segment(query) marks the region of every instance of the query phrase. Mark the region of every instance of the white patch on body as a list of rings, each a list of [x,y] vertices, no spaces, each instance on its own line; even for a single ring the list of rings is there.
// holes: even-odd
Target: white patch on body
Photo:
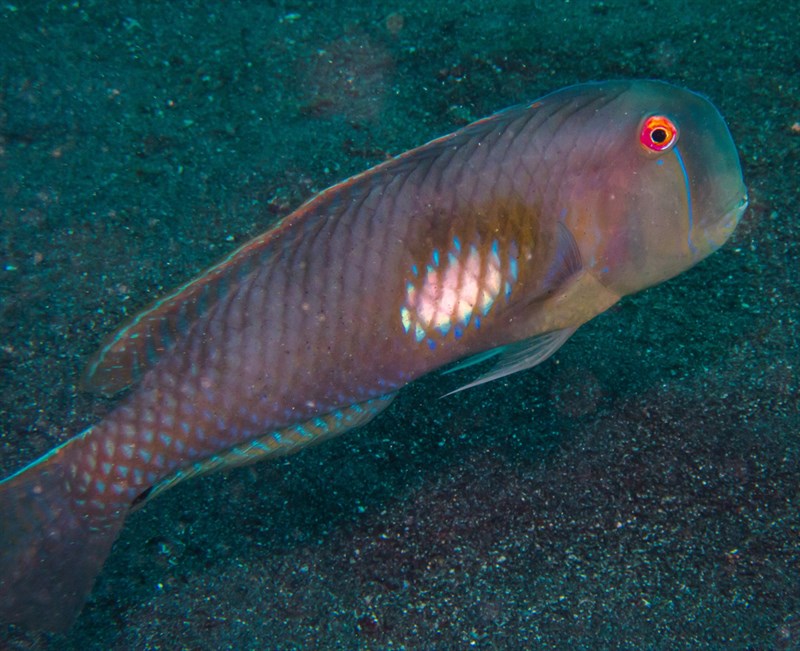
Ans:
[[[438,253],[434,251],[433,264],[427,266],[420,286],[412,282],[406,283],[406,300],[401,310],[401,321],[405,332],[412,332],[418,342],[433,334],[436,329],[442,336],[447,335],[451,328],[467,326],[474,316],[486,316],[504,286],[504,279],[496,241],[484,265],[478,249],[474,246],[462,252],[459,247],[440,262]]]

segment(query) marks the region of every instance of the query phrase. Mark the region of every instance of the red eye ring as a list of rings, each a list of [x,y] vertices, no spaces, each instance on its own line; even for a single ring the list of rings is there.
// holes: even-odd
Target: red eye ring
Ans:
[[[665,151],[673,146],[677,140],[678,136],[678,128],[672,120],[663,115],[654,115],[646,118],[643,122],[640,134],[640,143],[647,150],[659,153]]]

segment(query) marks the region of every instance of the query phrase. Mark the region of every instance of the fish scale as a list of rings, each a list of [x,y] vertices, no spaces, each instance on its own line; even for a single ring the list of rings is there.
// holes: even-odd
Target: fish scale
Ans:
[[[129,511],[189,477],[291,453],[370,421],[389,406],[399,389],[420,376],[460,360],[460,369],[494,358],[498,366],[463,389],[536,365],[551,356],[577,328],[627,295],[682,272],[716,249],[729,237],[747,203],[738,158],[724,122],[707,99],[659,82],[621,81],[575,86],[486,118],[356,176],[317,195],[274,228],[230,254],[219,265],[156,302],[113,335],[91,360],[81,386],[109,396],[131,386],[131,391],[106,418],[0,483],[0,621],[65,631],[77,615]],[[675,131],[667,146],[661,133],[648,139],[650,124]]]

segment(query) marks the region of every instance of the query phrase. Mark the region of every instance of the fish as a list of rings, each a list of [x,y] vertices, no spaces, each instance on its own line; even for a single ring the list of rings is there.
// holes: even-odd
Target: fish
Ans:
[[[461,387],[470,388],[540,364],[555,353],[578,328],[625,297],[680,274],[719,248],[732,234],[747,207],[747,194],[737,150],[724,120],[709,100],[688,90],[652,80],[622,80],[575,85],[484,118],[360,173],[316,195],[265,233],[243,245],[211,269],[152,304],[111,336],[88,363],[81,388],[107,397],[126,392],[105,418],[0,482],[0,621],[34,630],[67,631],[78,616],[129,512],[190,477],[290,454],[369,422],[386,409],[403,386],[435,370],[462,370],[493,359],[492,369]]]

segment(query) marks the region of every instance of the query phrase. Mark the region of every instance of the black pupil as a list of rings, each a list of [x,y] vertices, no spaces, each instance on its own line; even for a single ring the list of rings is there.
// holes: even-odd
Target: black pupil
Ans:
[[[668,139],[668,135],[665,129],[660,127],[653,130],[651,134],[651,138],[654,143],[658,144],[662,144]]]

